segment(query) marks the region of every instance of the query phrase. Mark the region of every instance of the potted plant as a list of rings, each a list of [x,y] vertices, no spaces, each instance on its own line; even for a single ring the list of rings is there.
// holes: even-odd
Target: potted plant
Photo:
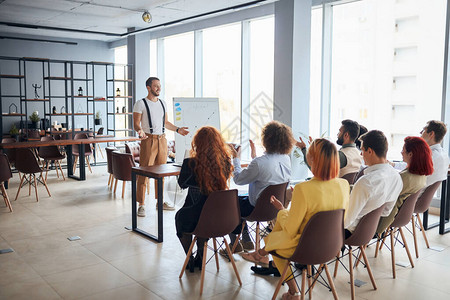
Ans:
[[[101,115],[100,111],[97,111],[95,115],[94,124],[96,125],[100,125],[102,124],[101,119]]]
[[[29,117],[29,118],[33,125],[32,124],[32,128],[37,129],[38,129],[38,123],[40,120],[40,118],[37,111],[34,111]]]
[[[12,138],[15,138],[17,141],[17,137],[19,134],[19,130],[14,123],[11,127],[11,128],[9,132]]]

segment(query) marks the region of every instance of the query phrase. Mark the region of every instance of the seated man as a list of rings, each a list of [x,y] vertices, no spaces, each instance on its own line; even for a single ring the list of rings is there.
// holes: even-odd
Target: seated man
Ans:
[[[374,210],[387,203],[385,208],[382,213],[382,216],[388,216],[390,213],[402,189],[403,184],[399,173],[387,163],[386,156],[388,148],[387,140],[384,134],[380,131],[376,130],[372,130],[360,137],[362,154],[364,161],[367,166],[363,176],[356,182],[350,195],[349,206],[345,216],[344,226],[347,239],[355,229],[362,217]]]
[[[248,196],[239,196],[240,211],[242,217],[249,216],[253,210],[260,194],[267,186],[288,182],[291,175],[291,164],[289,155],[295,141],[290,127],[276,121],[272,121],[265,125],[261,133],[261,138],[265,151],[264,155],[257,157],[254,150],[254,146],[252,142],[250,144],[252,148],[252,157],[253,159],[247,168],[242,170],[240,160],[241,148],[234,150],[233,157],[234,172],[233,175],[234,182],[239,185],[249,184]],[[255,248],[251,240],[247,228],[244,228],[242,239],[242,248],[239,244],[234,251],[251,250]],[[236,234],[230,234],[231,243],[235,243]],[[240,232],[242,226],[238,226],[234,232]]]
[[[349,120],[342,120],[337,139],[336,143],[342,146],[338,151],[340,163],[340,170],[339,177],[342,177],[347,174],[357,172],[359,171],[362,163],[360,152],[356,146],[355,141],[359,137],[360,128],[359,124],[355,121]],[[304,156],[305,163],[308,164],[306,160],[306,145],[300,137],[300,142],[296,142],[296,146],[300,148]]]
[[[442,122],[437,120],[428,121],[426,125],[421,132],[421,136],[426,142],[429,145],[432,152],[432,158],[434,171],[431,175],[427,176],[426,186],[430,186],[436,182],[445,180],[447,179],[447,175],[449,163],[449,158],[447,154],[442,147],[441,143],[447,131],[446,125]],[[396,163],[391,163],[396,169],[401,170],[406,169],[406,163],[402,162],[394,162]]]

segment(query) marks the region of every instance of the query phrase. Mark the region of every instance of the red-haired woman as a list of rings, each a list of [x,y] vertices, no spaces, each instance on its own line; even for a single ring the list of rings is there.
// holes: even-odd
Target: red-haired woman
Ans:
[[[227,189],[227,181],[231,176],[233,169],[231,158],[230,149],[217,129],[208,125],[199,129],[193,138],[191,145],[190,158],[184,159],[178,182],[181,188],[189,188],[184,206],[176,213],[175,220],[177,233],[184,250],[187,255],[192,239],[191,231],[193,232],[197,224],[204,204],[209,194],[214,191],[223,190]],[[192,273],[195,265],[201,268],[202,262],[204,240],[197,239],[197,254],[195,258],[192,255],[187,266]]]
[[[245,259],[263,265],[268,265],[269,261],[267,256],[269,251],[274,251],[281,256],[286,257],[291,257],[297,246],[304,228],[312,216],[318,212],[323,211],[347,208],[349,197],[349,184],[345,179],[337,178],[339,174],[339,161],[337,149],[331,142],[325,139],[316,139],[312,143],[307,152],[307,160],[311,167],[311,171],[315,176],[309,181],[297,184],[294,189],[290,209],[284,209],[283,205],[276,198],[272,196],[271,203],[279,210],[276,223],[273,230],[265,239],[265,248],[253,253],[241,255]],[[289,291],[283,295],[282,299],[300,299],[298,288],[290,273],[286,278]],[[280,274],[288,261],[274,256],[272,266],[269,265],[269,270],[275,264]]]
[[[426,176],[427,176],[433,173],[433,165],[431,151],[429,146],[424,139],[420,137],[409,136],[404,139],[404,145],[401,153],[404,161],[407,164],[405,169],[400,172],[403,184],[402,190],[389,216],[381,218],[378,225],[377,233],[381,233],[387,229],[387,228],[393,221],[404,201],[407,197],[425,187],[426,183]]]

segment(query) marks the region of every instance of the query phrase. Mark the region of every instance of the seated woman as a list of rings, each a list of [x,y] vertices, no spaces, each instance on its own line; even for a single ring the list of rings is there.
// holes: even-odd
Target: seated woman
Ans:
[[[376,231],[379,235],[386,230],[393,221],[403,203],[406,198],[424,188],[426,184],[426,176],[433,173],[433,167],[431,150],[425,140],[420,137],[409,136],[405,138],[403,148],[401,153],[404,161],[406,163],[406,167],[400,174],[403,183],[403,187],[397,200],[396,203],[388,217],[381,217]]]
[[[231,175],[233,170],[230,149],[217,129],[208,125],[199,129],[193,138],[190,154],[191,158],[187,158],[183,162],[178,181],[178,183],[182,189],[189,188],[188,193],[184,205],[176,214],[175,219],[177,235],[181,243],[186,254],[187,254],[192,240],[192,234],[197,224],[204,204],[210,193],[214,191],[223,190],[227,190],[227,182]],[[197,239],[197,254],[195,258],[191,256],[187,268],[193,273],[195,265],[201,268],[202,262],[204,239]]]
[[[312,143],[307,152],[307,160],[311,166],[311,170],[314,176],[311,180],[297,184],[294,189],[290,209],[284,209],[283,205],[276,198],[272,196],[271,203],[279,210],[273,231],[265,238],[265,248],[259,250],[259,253],[255,252],[241,255],[245,259],[263,265],[268,265],[269,261],[267,256],[270,251],[274,251],[281,256],[286,257],[291,257],[297,246],[304,228],[312,216],[318,212],[323,211],[347,208],[349,197],[349,184],[345,179],[337,178],[339,171],[339,161],[337,149],[331,142],[325,139],[316,139]],[[289,273],[285,279],[290,290],[283,295],[283,299],[300,299],[299,291],[294,280]],[[274,256],[274,263],[280,273],[288,261]]]

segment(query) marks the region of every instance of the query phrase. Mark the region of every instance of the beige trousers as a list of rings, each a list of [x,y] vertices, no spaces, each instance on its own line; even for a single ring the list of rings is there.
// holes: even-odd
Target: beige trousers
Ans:
[[[140,166],[149,166],[163,164],[167,163],[167,157],[168,153],[167,142],[165,135],[155,135],[147,134],[147,139],[141,140],[140,153]],[[145,201],[145,194],[148,178],[144,176],[137,176],[137,191],[136,198],[140,205],[143,205]],[[156,192],[156,185],[155,190]]]

